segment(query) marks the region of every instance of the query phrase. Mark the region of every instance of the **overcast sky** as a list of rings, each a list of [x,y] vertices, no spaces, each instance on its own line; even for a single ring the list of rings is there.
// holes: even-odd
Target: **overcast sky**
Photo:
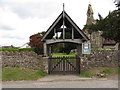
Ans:
[[[78,26],[82,29],[83,27],[86,23],[86,18],[87,18],[86,14],[89,2],[90,3],[91,3],[94,13],[94,18],[97,19],[98,17],[98,13],[99,13],[104,17],[106,17],[108,15],[109,11],[112,11],[116,9],[116,8],[113,2],[115,1],[113,0],[0,0],[0,45],[6,45],[4,46],[10,45],[17,46],[21,46],[26,43],[29,42],[29,36],[30,36],[37,33],[42,31],[46,31],[49,27],[54,21],[62,11],[62,4],[65,3],[65,10],[68,14]]]

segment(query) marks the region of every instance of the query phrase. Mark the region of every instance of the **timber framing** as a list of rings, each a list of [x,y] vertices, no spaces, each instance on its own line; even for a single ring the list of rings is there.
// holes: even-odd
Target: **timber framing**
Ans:
[[[41,41],[44,42],[44,56],[50,56],[51,54],[51,45],[57,43],[72,43],[76,44],[77,50],[77,55],[81,55],[82,54],[81,50],[82,52],[82,42],[88,41],[89,40],[88,38],[83,32],[75,23],[64,10],[62,12],[53,23],[48,29],[42,38]],[[60,33],[60,36],[57,34]],[[66,35],[69,33],[69,36]]]
[[[82,42],[82,40],[80,39],[73,39],[75,40],[67,39],[57,39],[59,40],[49,39],[51,40],[46,40],[46,44],[50,44],[59,43],[67,43],[68,42],[77,44],[81,44]]]
[[[56,33],[58,28],[59,30],[62,25],[65,26],[62,24],[66,24],[64,25],[68,28],[72,28],[73,30],[71,31],[75,34],[71,36],[73,37],[70,39],[76,39],[81,38],[83,40],[88,41],[89,39],[88,38],[83,32],[75,23],[69,16],[65,11],[62,11],[62,12],[53,23],[48,29],[45,34],[42,38],[41,41],[45,42],[47,38],[48,39],[52,39],[53,35],[54,37],[55,30],[56,28]],[[63,39],[65,39],[65,37],[63,34]],[[62,33],[65,33],[65,29],[63,30],[64,32]],[[64,19],[63,16],[63,12],[64,14]],[[63,23],[64,20],[66,22]],[[76,35],[78,36],[75,36]]]

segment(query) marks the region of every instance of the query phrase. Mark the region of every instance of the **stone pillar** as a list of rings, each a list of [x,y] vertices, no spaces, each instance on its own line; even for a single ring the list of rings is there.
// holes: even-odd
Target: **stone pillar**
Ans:
[[[120,46],[119,48],[120,44],[118,42],[115,46],[115,50],[120,50]]]
[[[48,61],[48,57],[43,57],[43,72],[47,73],[48,75],[48,68],[49,70]]]
[[[77,47],[77,55],[82,56],[82,44],[78,44]]]

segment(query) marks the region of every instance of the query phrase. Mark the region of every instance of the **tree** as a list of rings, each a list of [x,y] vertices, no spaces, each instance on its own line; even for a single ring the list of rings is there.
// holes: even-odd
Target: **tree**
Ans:
[[[104,19],[103,18],[100,14],[101,13],[98,13],[99,19],[100,20]]]
[[[41,42],[41,39],[45,32],[40,32],[42,33],[38,33],[30,36],[29,38],[30,40],[29,44],[33,49],[34,47],[35,52],[38,54],[43,54],[43,42]]]
[[[120,0],[115,0],[114,4],[115,3],[116,3],[115,6],[116,4],[116,8],[117,6],[119,11],[120,9]]]
[[[120,42],[120,24],[119,26],[120,22],[120,11],[116,10],[114,11],[109,13],[109,14],[106,18],[98,20],[96,23],[96,24],[87,25],[86,28],[90,29],[88,31],[90,34],[95,31],[103,31],[103,34],[102,35],[104,38],[109,40],[109,39],[117,41],[115,42]]]

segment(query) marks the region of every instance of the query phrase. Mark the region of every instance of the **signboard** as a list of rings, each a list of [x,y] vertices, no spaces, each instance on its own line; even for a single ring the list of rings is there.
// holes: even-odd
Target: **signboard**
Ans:
[[[82,54],[90,54],[91,52],[91,43],[85,42],[86,43],[82,43]]]

